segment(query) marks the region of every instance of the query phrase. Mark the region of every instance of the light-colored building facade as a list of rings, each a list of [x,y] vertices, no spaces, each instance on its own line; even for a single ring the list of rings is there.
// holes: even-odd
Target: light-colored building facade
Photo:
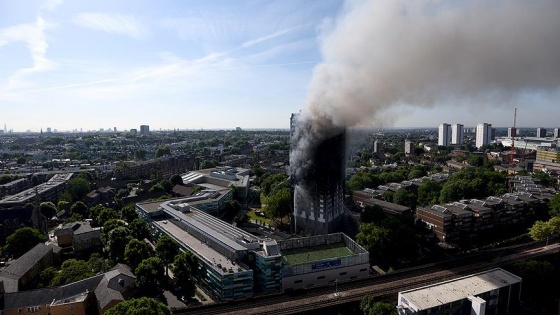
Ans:
[[[464,134],[464,125],[460,124],[454,124],[452,127],[452,133],[451,140],[451,144],[456,145],[461,145],[463,144]]]
[[[553,134],[553,138],[560,138],[560,128],[554,128]]]
[[[405,146],[404,151],[406,155],[414,155],[415,143],[409,140],[405,140]]]
[[[149,125],[141,125],[140,128],[140,133],[141,135],[145,135],[149,134]]]
[[[438,134],[438,145],[441,146],[449,146],[451,142],[451,138],[452,134],[451,125],[447,123],[443,123],[439,125]]]
[[[425,315],[429,314],[440,315],[448,314],[465,315],[481,315],[518,314],[518,308],[520,304],[521,278],[500,268],[491,270],[418,288],[410,290],[399,292],[397,308],[399,315]]]
[[[536,129],[536,137],[539,138],[545,138],[546,136],[547,130],[545,128],[541,127],[540,127]]]
[[[488,123],[481,123],[477,125],[476,130],[476,138],[475,145],[478,149],[484,145],[490,144],[492,139],[492,125]]]

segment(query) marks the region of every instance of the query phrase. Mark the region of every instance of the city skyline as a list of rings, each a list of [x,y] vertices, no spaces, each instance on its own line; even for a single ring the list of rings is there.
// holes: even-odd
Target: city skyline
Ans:
[[[390,19],[394,13],[385,1],[375,6],[365,6],[359,1],[263,1],[212,2],[192,1],[188,3],[133,1],[89,3],[53,0],[32,2],[3,1],[0,5],[0,58],[4,61],[0,74],[0,101],[3,119],[9,130],[38,132],[47,128],[60,131],[109,129],[128,130],[147,124],[153,130],[235,129],[289,129],[289,114],[304,109],[316,67],[332,59],[331,52],[325,48],[331,35],[359,5],[374,12],[372,19]],[[556,117],[560,116],[560,90],[555,80],[545,84],[529,86],[514,96],[495,99],[475,98],[431,100],[430,104],[418,103],[413,106],[398,102],[385,107],[381,117],[359,123],[373,128],[436,128],[442,120],[472,126],[484,121],[492,121],[493,126],[511,127],[513,120],[513,108],[518,107],[518,126],[557,127]],[[387,43],[364,31],[364,40]],[[436,14],[450,9],[444,6],[432,8]],[[391,30],[392,22],[379,22]],[[396,34],[387,33],[388,38]]]

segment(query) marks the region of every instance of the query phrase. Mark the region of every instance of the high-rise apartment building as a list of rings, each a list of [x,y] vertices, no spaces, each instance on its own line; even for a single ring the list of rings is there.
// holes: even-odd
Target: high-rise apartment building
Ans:
[[[145,135],[149,134],[149,126],[147,125],[141,125],[140,128],[140,133],[141,135]]]
[[[493,129],[491,124],[485,123],[481,123],[477,125],[476,130],[476,140],[475,144],[477,148],[483,147],[482,146],[490,143],[492,139],[492,131]]]
[[[380,158],[383,154],[384,152],[384,148],[383,144],[381,140],[376,139],[373,143],[373,152],[376,156]]]
[[[556,138],[560,138],[560,128],[554,128],[554,130],[553,137]]]
[[[443,123],[439,125],[438,141],[438,145],[441,146],[449,146],[450,144],[452,134],[451,129],[451,125],[446,123]]]
[[[545,138],[546,136],[546,132],[547,132],[545,128],[539,127],[538,129],[537,127],[536,133],[536,137],[541,138]]]
[[[513,138],[517,136],[517,131],[515,127],[510,127],[509,129],[508,127],[508,132],[507,137],[509,138]]]
[[[415,146],[414,142],[413,142],[409,140],[405,140],[405,146],[404,151],[406,155],[413,155],[414,153]]]
[[[451,144],[457,145],[461,145],[463,144],[464,132],[464,126],[461,124],[454,124],[452,127],[452,133],[451,140]]]

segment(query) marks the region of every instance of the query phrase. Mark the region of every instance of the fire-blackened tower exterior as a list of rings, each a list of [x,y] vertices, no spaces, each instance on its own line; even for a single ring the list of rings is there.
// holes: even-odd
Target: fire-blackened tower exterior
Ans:
[[[296,232],[303,232],[315,235],[326,234],[338,230],[344,211],[344,192],[346,137],[345,129],[341,128],[335,135],[321,142],[311,155],[310,166],[306,172],[294,182],[294,222]]]

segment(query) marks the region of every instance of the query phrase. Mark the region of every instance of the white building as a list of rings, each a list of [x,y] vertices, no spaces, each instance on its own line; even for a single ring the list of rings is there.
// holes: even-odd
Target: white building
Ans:
[[[450,144],[452,133],[450,124],[444,123],[443,123],[439,125],[438,141],[438,145],[441,146],[449,146]]]
[[[488,123],[481,123],[477,125],[476,130],[476,140],[475,144],[477,148],[483,147],[482,146],[490,143],[492,139],[492,125]]]
[[[460,124],[454,124],[452,127],[452,133],[451,140],[451,144],[457,145],[461,145],[463,144],[464,132],[464,125]]]
[[[554,128],[553,137],[556,138],[560,138],[560,128]]]
[[[509,129],[508,127],[508,132],[507,137],[510,138],[515,138],[517,134],[516,128],[514,127],[510,127]]]
[[[414,153],[415,146],[414,142],[413,142],[409,140],[405,140],[405,147],[404,151],[406,155],[413,155]]]
[[[540,127],[536,129],[536,137],[539,138],[545,138],[546,136],[546,132],[547,132],[545,128]]]
[[[398,294],[397,310],[400,315],[427,314],[439,315],[444,314],[471,314],[475,315],[494,314],[517,314],[520,299],[521,283],[521,278],[502,269],[497,268],[488,271],[475,274],[402,292]]]

